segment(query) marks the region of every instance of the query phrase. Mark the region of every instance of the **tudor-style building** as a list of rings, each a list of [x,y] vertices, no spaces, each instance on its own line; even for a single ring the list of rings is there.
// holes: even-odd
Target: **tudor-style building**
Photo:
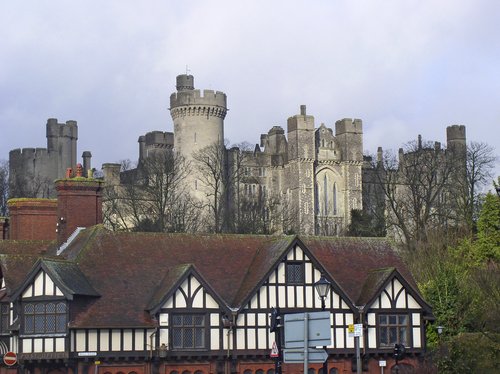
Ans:
[[[0,241],[0,351],[16,351],[20,362],[11,369],[0,368],[0,373],[17,371],[21,374],[206,374],[211,373],[270,374],[274,372],[274,361],[269,357],[276,334],[270,332],[270,311],[276,306],[282,313],[311,312],[323,309],[313,284],[323,276],[332,284],[326,299],[326,310],[330,312],[331,344],[327,347],[329,373],[345,373],[355,371],[355,345],[347,327],[353,323],[363,323],[364,335],[360,342],[364,370],[379,372],[379,360],[386,360],[388,373],[395,364],[392,355],[395,342],[407,346],[407,357],[399,364],[418,373],[425,350],[425,329],[427,321],[433,318],[431,308],[422,298],[410,273],[391,245],[384,239],[245,235],[206,235],[112,232],[100,225],[88,226],[100,221],[100,181],[79,179],[58,181],[57,240],[33,240],[32,230],[17,230],[13,239]],[[302,365],[284,364],[283,373],[302,373]],[[310,373],[320,372],[321,364],[311,364]],[[18,202],[18,209],[31,209],[31,205]]]
[[[199,236],[171,234],[117,233],[96,226],[85,230],[60,254],[56,255],[57,247],[41,246],[45,255],[36,255],[37,248],[32,244],[26,248],[23,241],[1,242],[2,296],[2,347],[17,352],[20,360],[18,370],[31,373],[59,372],[112,374],[117,373],[271,373],[275,365],[269,355],[275,335],[269,332],[269,315],[272,307],[279,307],[283,313],[321,310],[321,303],[313,285],[323,273],[332,284],[325,306],[331,314],[332,343],[328,348],[330,373],[351,372],[355,340],[347,335],[348,324],[361,321],[366,328],[361,344],[365,368],[376,370],[379,359],[386,359],[391,366],[394,343],[404,343],[408,352],[406,363],[416,367],[425,348],[425,321],[432,316],[429,306],[423,301],[406,269],[388,244],[381,240],[248,236]],[[284,365],[284,373],[300,372],[300,366]]]

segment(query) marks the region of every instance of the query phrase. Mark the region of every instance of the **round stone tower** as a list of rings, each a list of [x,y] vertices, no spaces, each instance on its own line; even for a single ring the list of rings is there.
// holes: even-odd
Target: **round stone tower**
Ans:
[[[224,145],[224,121],[227,111],[227,101],[226,94],[219,91],[194,89],[194,77],[191,75],[178,75],[176,81],[176,86],[177,92],[171,94],[170,99],[170,111],[174,126],[174,150],[188,162],[193,162],[193,153],[201,150],[206,147],[216,144]],[[193,194],[201,199],[204,194],[200,189],[200,182],[195,172],[191,172],[186,182],[189,191],[193,191]],[[190,168],[194,171],[196,168],[193,166]]]
[[[227,102],[226,95],[222,92],[210,90],[205,90],[201,91],[194,88],[194,77],[191,75],[178,75],[176,84],[177,92],[171,94],[170,99],[170,111],[174,125],[174,149],[187,159],[191,158],[192,153],[217,142],[223,145],[224,137],[224,121],[227,111]]]

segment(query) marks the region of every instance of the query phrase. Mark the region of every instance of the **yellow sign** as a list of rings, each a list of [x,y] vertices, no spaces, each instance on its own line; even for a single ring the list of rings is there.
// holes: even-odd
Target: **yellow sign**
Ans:
[[[101,361],[95,361],[95,363],[94,361],[95,365],[100,365],[101,363]]]
[[[354,324],[349,324],[348,327],[348,333],[352,333],[353,335],[354,331]]]

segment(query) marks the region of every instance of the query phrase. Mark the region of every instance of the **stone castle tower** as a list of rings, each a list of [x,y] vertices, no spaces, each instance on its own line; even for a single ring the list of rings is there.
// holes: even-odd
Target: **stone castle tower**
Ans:
[[[51,118],[47,120],[46,128],[47,148],[27,148],[11,150],[9,154],[9,166],[10,170],[9,179],[10,190],[11,192],[10,197],[37,197],[44,198],[57,196],[54,186],[54,180],[64,177],[68,168],[75,168],[77,161],[77,150],[78,130],[77,121],[68,121],[65,123],[58,123],[58,119]],[[83,168],[85,172],[91,168],[91,152],[85,151],[82,156],[83,158]]]
[[[174,149],[185,161],[188,165],[193,163],[193,154],[207,147],[216,145],[224,146],[224,121],[227,111],[227,95],[219,91],[194,89],[194,77],[190,75],[178,75],[176,81],[177,92],[172,93],[170,97],[170,111],[174,126]],[[202,183],[196,172],[192,172],[187,178],[186,185],[195,197],[203,201],[206,197]]]

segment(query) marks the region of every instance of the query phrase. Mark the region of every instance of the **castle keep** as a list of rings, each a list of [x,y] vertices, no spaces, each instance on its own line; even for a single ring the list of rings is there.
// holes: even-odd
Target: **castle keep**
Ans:
[[[47,120],[46,128],[47,148],[27,148],[11,150],[9,154],[9,162],[10,172],[9,176],[10,192],[10,197],[37,197],[42,198],[55,197],[54,180],[64,177],[67,169],[75,167],[77,162],[77,150],[78,128],[76,121],[68,121],[65,123],[58,123],[58,119],[51,118]],[[91,155],[90,151],[86,151],[82,154],[83,159],[84,171],[90,170]]]

